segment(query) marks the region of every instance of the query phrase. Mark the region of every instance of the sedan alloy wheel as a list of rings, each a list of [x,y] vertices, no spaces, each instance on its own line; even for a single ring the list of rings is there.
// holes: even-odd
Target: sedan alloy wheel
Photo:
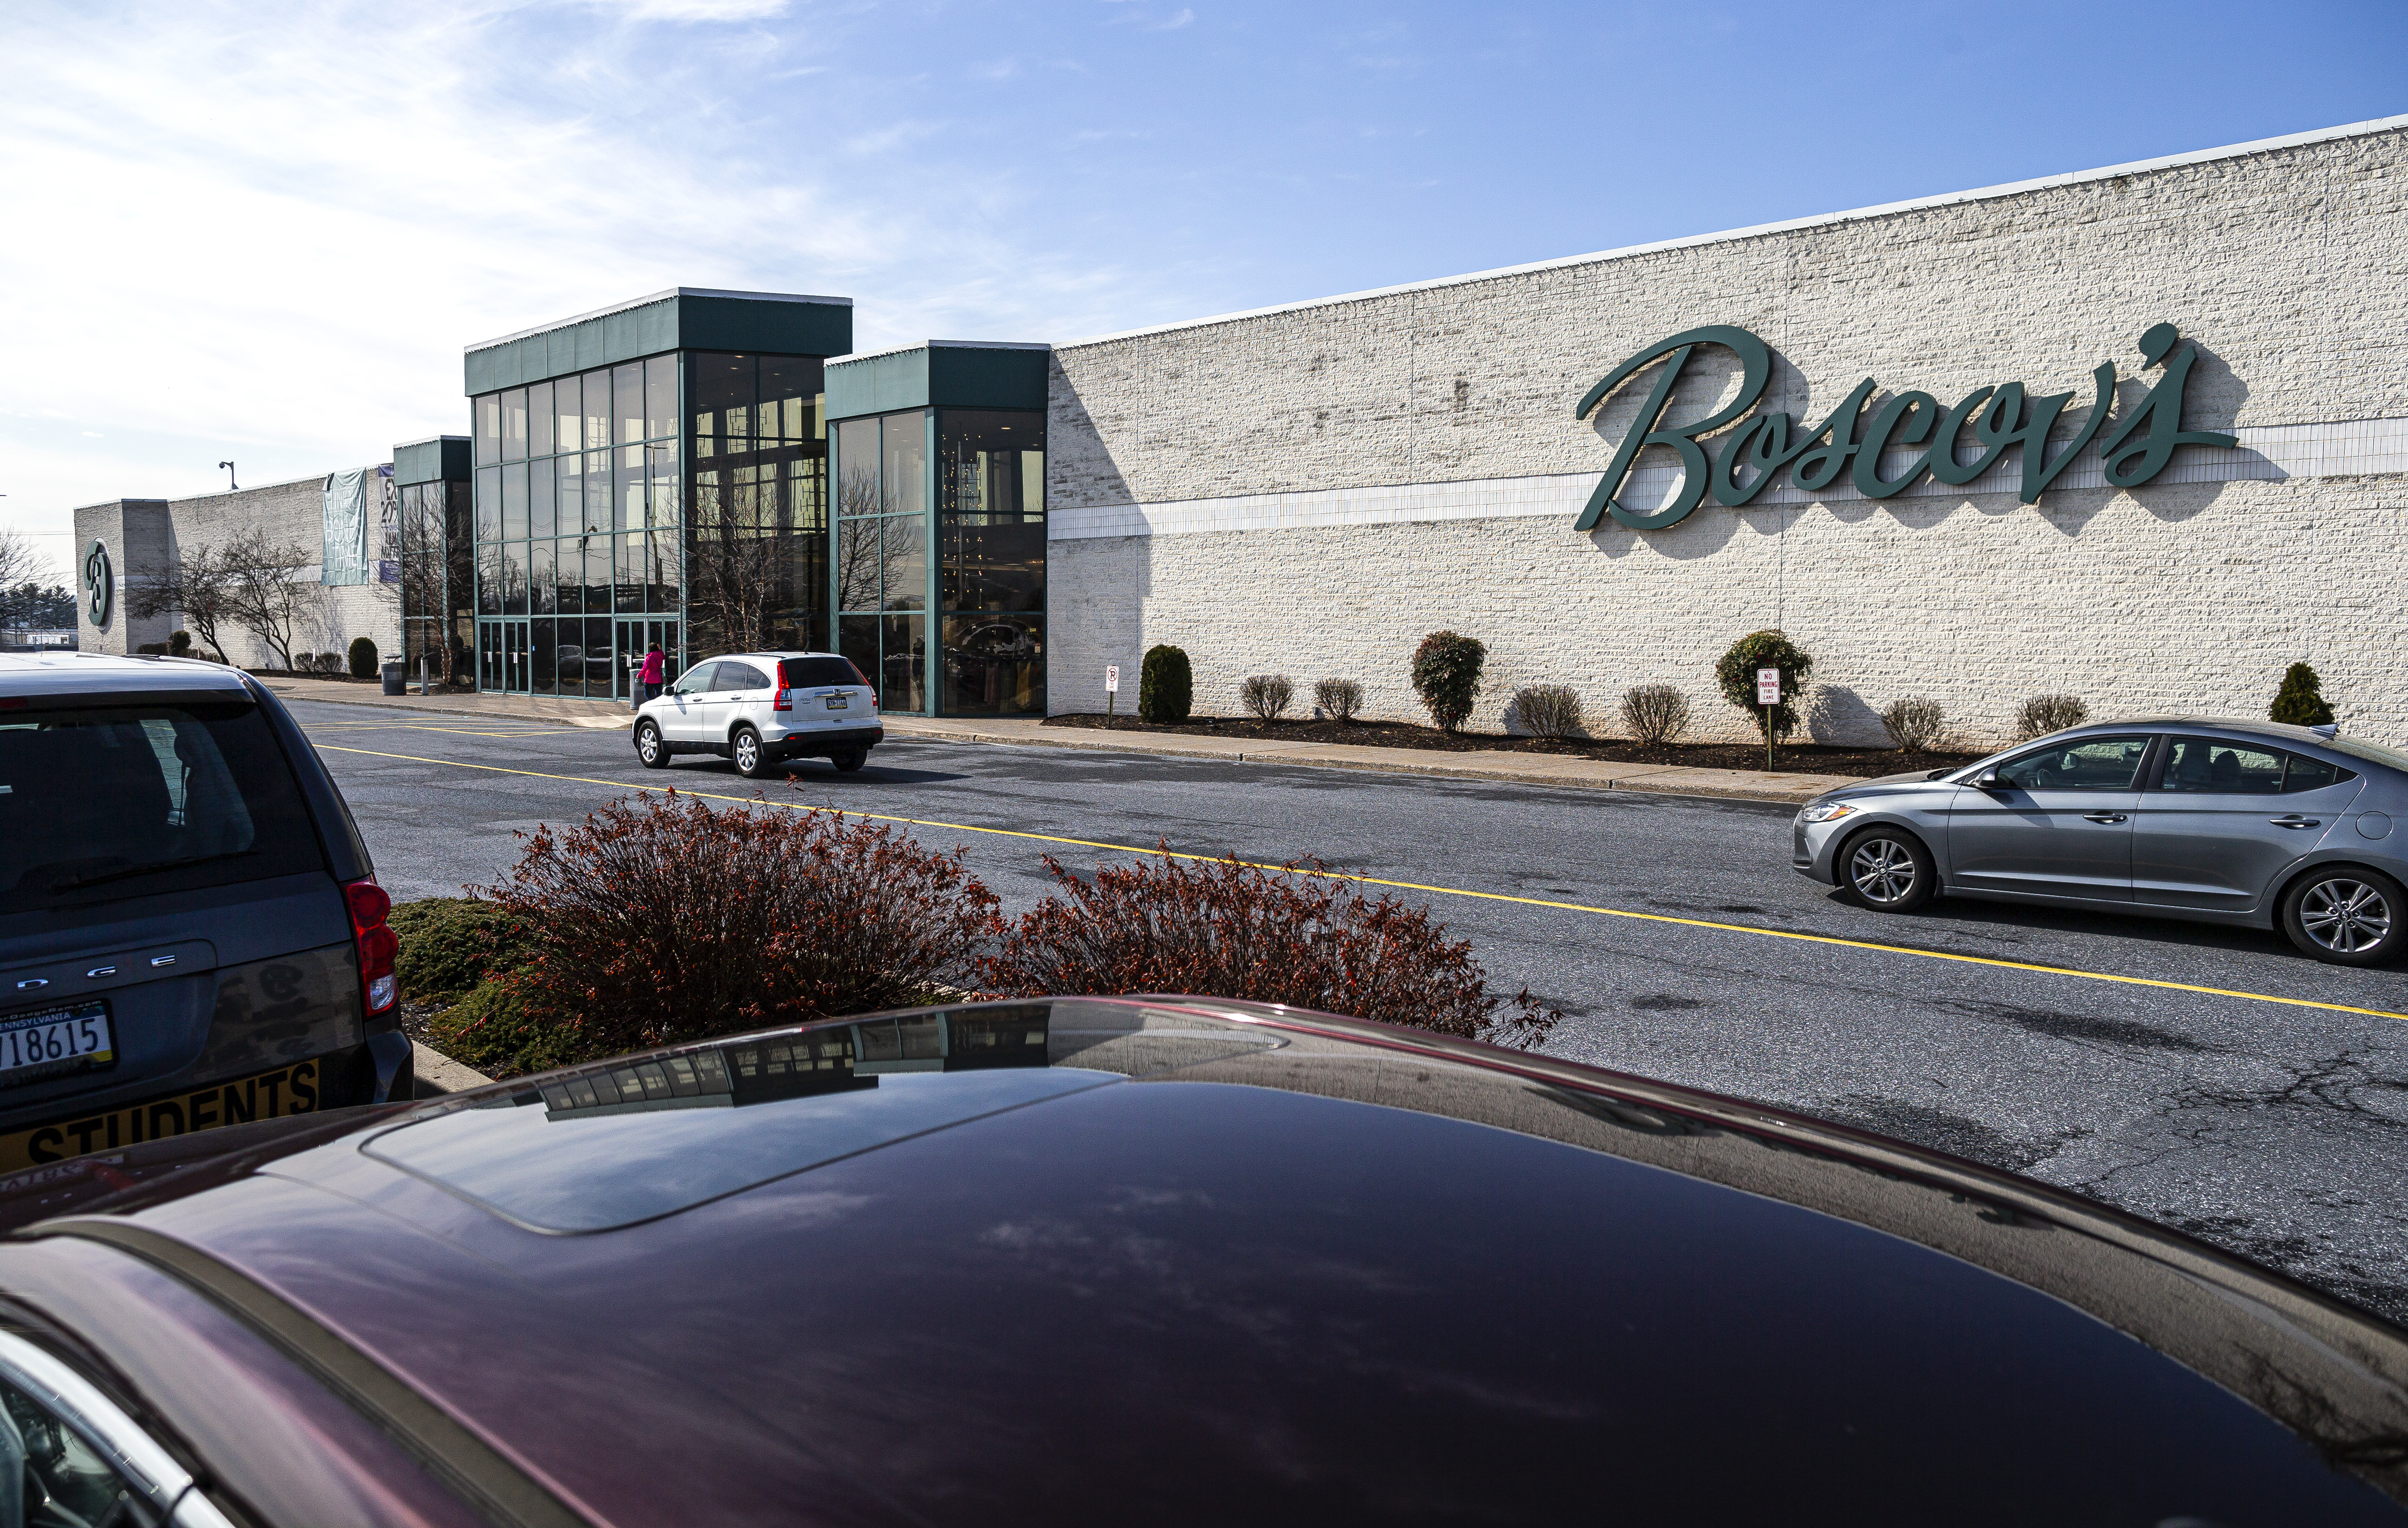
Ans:
[[[1895,912],[1912,911],[1929,900],[1935,889],[1936,867],[1928,850],[1917,839],[1902,832],[1876,828],[1862,833],[1843,847],[1840,878],[1842,890],[1860,906],[1874,910]]]
[[[2313,882],[2300,896],[2297,918],[2301,929],[2318,950],[2345,957],[2364,957],[2391,937],[2396,913],[2389,898],[2375,885],[2354,877],[2336,877]]]

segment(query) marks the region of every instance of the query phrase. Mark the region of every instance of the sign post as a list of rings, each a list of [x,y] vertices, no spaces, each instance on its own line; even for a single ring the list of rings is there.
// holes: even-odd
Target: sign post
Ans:
[[[1116,712],[1116,699],[1119,687],[1119,670],[1117,665],[1108,665],[1105,676],[1108,699],[1107,731],[1111,726]]]
[[[1757,696],[1759,706],[1763,707],[1763,722],[1767,744],[1767,769],[1770,773],[1773,767],[1773,720],[1770,709],[1781,702],[1781,675],[1778,667],[1760,667],[1757,671]]]

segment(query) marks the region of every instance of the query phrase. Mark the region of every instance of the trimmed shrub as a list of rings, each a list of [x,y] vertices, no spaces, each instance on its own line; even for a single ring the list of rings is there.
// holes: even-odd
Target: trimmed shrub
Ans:
[[[2321,695],[2320,678],[2310,665],[2304,663],[2294,663],[2288,668],[2269,711],[2270,721],[2301,726],[2328,725],[2334,721],[2334,711]]]
[[[1314,693],[1315,706],[1333,720],[1351,722],[1361,710],[1364,691],[1358,682],[1345,679],[1326,678],[1316,682]]]
[[[788,810],[765,804],[717,810],[672,793],[610,803],[566,831],[537,828],[506,881],[480,890],[523,930],[524,964],[503,979],[534,1018],[573,1031],[579,1054],[595,1057],[748,1028],[916,1005],[966,971],[1000,926],[995,895],[964,868],[965,850],[944,854],[924,848],[902,831],[822,810]]]
[[[1728,702],[1752,713],[1762,728],[1768,710],[1774,739],[1786,738],[1795,729],[1799,716],[1799,704],[1811,680],[1814,661],[1777,629],[1766,629],[1742,637],[1718,660],[1715,670],[1718,686]],[[1756,671],[1767,666],[1780,670],[1782,701],[1770,708],[1757,706]]]
[[[1188,657],[1181,648],[1158,644],[1148,650],[1143,659],[1139,690],[1139,711],[1141,721],[1172,724],[1187,721],[1192,711],[1193,678]]]
[[[536,1016],[522,994],[506,979],[487,980],[428,1021],[429,1040],[436,1050],[497,1079],[552,1069],[609,1053],[587,1049],[575,1027]]]
[[[167,645],[170,655],[181,657],[189,656],[192,644],[192,639],[189,632],[180,629],[171,632]]]
[[[1486,992],[1485,975],[1466,941],[1450,941],[1426,910],[1383,894],[1376,900],[1311,860],[1274,874],[1236,861],[1189,862],[1164,855],[1099,868],[1084,881],[1049,856],[1044,861],[1060,890],[1020,918],[997,953],[982,962],[984,986],[1010,994],[1177,992],[1283,1004],[1474,1037],[1534,1044],[1561,1018],[1525,992],[1508,1002]]]
[[[1447,630],[1427,635],[1418,646],[1412,663],[1412,681],[1418,695],[1442,731],[1455,732],[1471,713],[1473,699],[1479,692],[1485,650],[1480,642]]]
[[[1240,700],[1245,709],[1266,723],[1275,720],[1287,709],[1293,699],[1293,683],[1287,677],[1279,675],[1255,675],[1243,679],[1240,688]]]
[[[1689,704],[1681,691],[1668,684],[1657,683],[1633,687],[1625,693],[1621,705],[1621,715],[1634,740],[1648,746],[1661,746],[1673,740],[1685,731],[1691,720]]]
[[[495,903],[477,898],[436,897],[398,903],[392,908],[388,921],[401,941],[395,967],[403,997],[419,1002],[452,1002],[494,976],[509,971],[525,959],[525,942],[518,936],[514,921]]]
[[[1937,746],[1944,730],[1944,715],[1939,701],[1923,697],[1910,697],[1893,703],[1880,713],[1880,720],[1895,746],[1901,750],[1911,752],[1929,750]]]
[[[366,636],[353,638],[348,647],[348,669],[351,677],[361,678],[377,678],[379,673],[380,650],[375,640]]]
[[[1559,685],[1525,686],[1513,692],[1512,704],[1521,724],[1534,735],[1544,738],[1561,738],[1580,735],[1585,726],[1583,707],[1577,693],[1570,687]]]
[[[2024,741],[2083,724],[2090,715],[2086,704],[2074,696],[2062,694],[2041,694],[2027,699],[2018,709],[2015,721],[2015,741]]]

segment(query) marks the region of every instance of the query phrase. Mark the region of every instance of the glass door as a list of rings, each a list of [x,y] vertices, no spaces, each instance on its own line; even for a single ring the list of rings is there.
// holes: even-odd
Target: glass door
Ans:
[[[651,619],[647,620],[622,620],[616,622],[616,699],[631,699],[635,678],[651,646],[657,644],[664,653],[664,686],[674,681],[681,671],[679,646],[679,622],[673,619]]]
[[[530,623],[526,621],[501,621],[503,647],[502,660],[504,689],[510,693],[528,693],[531,688],[530,659]]]

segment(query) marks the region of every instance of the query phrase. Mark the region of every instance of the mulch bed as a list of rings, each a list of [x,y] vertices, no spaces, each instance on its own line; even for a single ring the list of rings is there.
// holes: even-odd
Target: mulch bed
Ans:
[[[1432,727],[1399,722],[1283,720],[1266,724],[1254,719],[1195,718],[1183,723],[1151,724],[1125,715],[1112,719],[1111,730],[1325,744],[1342,744],[1462,752],[1491,751],[1552,755],[1666,766],[1763,771],[1767,765],[1762,746],[1739,743],[1672,744],[1654,747],[1610,739],[1553,739],[1467,733],[1450,735]],[[1774,754],[1774,772],[1870,777],[1955,767],[1976,761],[1983,754],[1897,750],[1813,744],[1779,746]],[[1046,717],[1043,725],[1100,730],[1107,720],[1098,713]]]

